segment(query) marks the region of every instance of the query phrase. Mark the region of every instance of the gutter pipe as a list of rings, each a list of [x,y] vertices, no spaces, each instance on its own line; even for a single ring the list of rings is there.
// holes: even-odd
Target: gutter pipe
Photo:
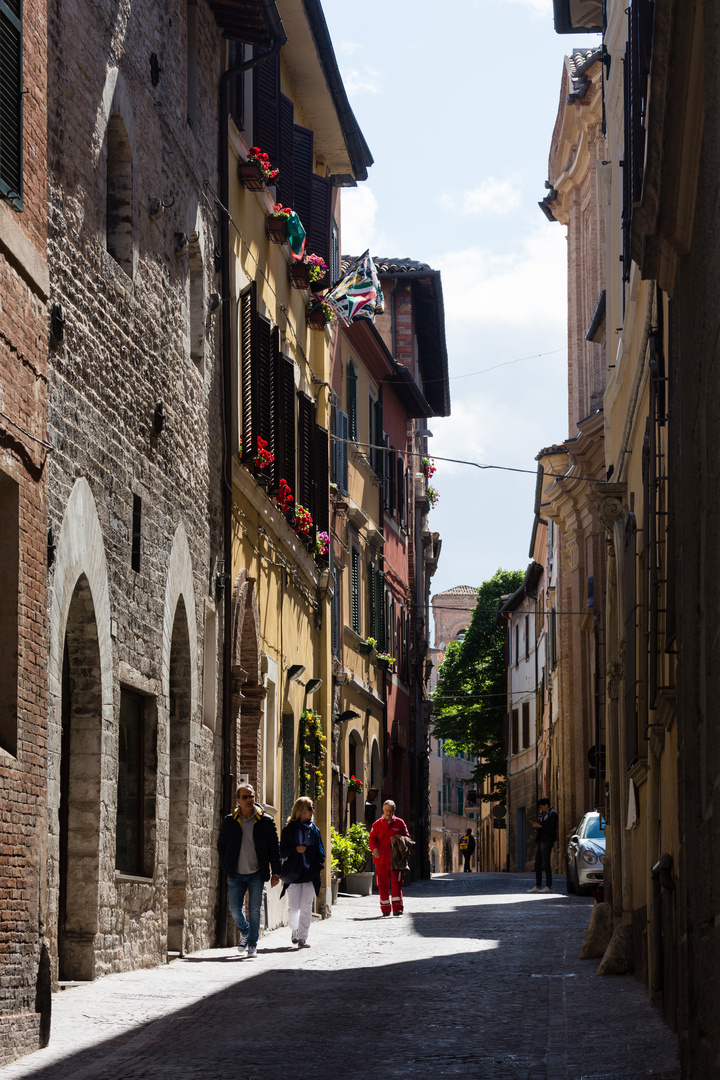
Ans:
[[[232,600],[232,381],[230,252],[229,229],[229,199],[228,88],[230,81],[236,79],[252,68],[274,57],[286,42],[287,38],[274,0],[260,0],[266,25],[272,37],[270,49],[224,72],[219,81],[219,174],[222,320],[221,329],[223,464],[222,486],[224,571],[223,576],[223,665],[222,748],[223,758],[222,801],[223,815],[232,811],[234,777],[231,758],[232,736]],[[220,877],[217,934],[218,944],[221,948],[227,944],[228,914],[226,877],[221,868]]]

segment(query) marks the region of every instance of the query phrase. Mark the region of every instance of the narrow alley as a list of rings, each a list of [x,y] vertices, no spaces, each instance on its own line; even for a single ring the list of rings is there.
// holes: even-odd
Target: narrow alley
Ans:
[[[593,900],[558,893],[527,895],[533,880],[530,874],[446,874],[407,888],[405,917],[381,920],[377,897],[341,897],[330,920],[313,922],[308,950],[291,947],[287,927],[262,938],[257,958],[240,957],[234,949],[205,950],[155,969],[113,975],[54,995],[51,1045],[0,1070],[0,1080],[142,1080],[191,1080],[295,1080],[304,1077],[361,1080],[370,1077],[471,1077],[488,1080],[679,1080],[676,1039],[648,1000],[643,985],[631,977],[594,977],[598,962],[577,960]]]

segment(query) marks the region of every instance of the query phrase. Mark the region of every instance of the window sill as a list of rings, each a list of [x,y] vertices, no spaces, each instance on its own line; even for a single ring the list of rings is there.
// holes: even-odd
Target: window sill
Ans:
[[[154,881],[152,877],[148,877],[126,873],[121,871],[115,870],[115,882],[118,883],[153,885]]]

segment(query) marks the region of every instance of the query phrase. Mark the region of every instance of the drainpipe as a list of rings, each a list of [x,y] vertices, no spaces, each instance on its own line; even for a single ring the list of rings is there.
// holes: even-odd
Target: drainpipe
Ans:
[[[221,322],[221,352],[223,395],[223,474],[222,481],[224,572],[223,615],[223,692],[222,735],[223,757],[222,805],[224,814],[230,813],[233,805],[232,736],[232,511],[232,381],[230,252],[229,229],[229,196],[228,83],[276,55],[287,40],[274,0],[261,0],[265,22],[272,36],[271,48],[224,72],[219,81],[219,177],[222,317]],[[228,913],[226,876],[221,868],[220,877],[217,939],[221,948],[227,944]]]
[[[651,978],[652,991],[658,993],[663,991],[664,987],[662,930],[662,889],[675,890],[675,883],[672,873],[673,858],[669,853],[662,853],[658,861],[651,868],[652,882],[652,926],[653,948]]]

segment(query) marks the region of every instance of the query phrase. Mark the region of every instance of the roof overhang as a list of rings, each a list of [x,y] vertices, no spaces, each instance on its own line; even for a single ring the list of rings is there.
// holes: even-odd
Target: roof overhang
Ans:
[[[275,0],[209,0],[209,5],[217,24],[225,38],[245,43],[261,49],[267,49],[275,42],[282,31],[282,24]]]
[[[430,270],[386,273],[375,263],[381,281],[387,278],[411,283],[415,302],[419,366],[422,380],[422,391],[431,409],[428,415],[441,416],[450,416],[450,399],[448,361],[445,333],[444,304],[440,271]]]
[[[557,34],[571,34],[581,32],[603,32],[603,20],[602,16],[603,8],[602,0],[553,0],[554,27]]]
[[[313,129],[316,155],[325,163],[336,185],[347,186],[366,179],[368,167],[373,164],[373,158],[350,106],[340,73],[320,0],[276,0],[288,40],[282,52],[282,59],[292,80],[299,92],[306,126]]]

